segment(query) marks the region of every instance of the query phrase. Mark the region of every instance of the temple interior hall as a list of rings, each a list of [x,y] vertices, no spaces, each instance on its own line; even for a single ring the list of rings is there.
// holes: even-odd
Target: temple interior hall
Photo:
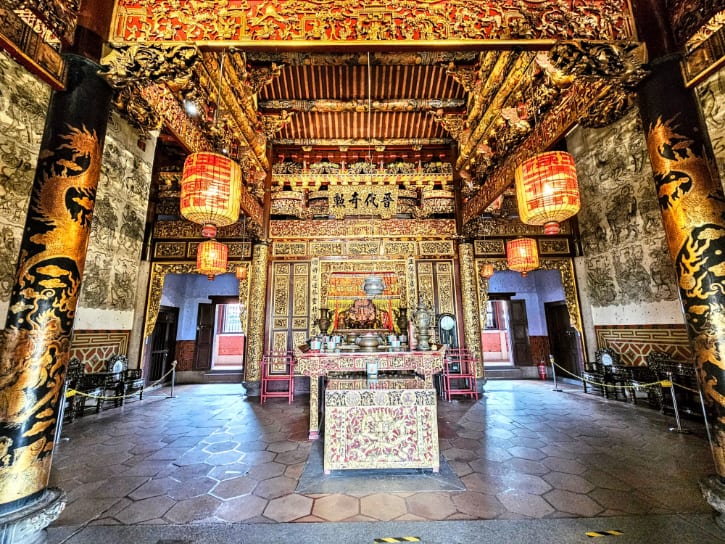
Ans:
[[[262,542],[270,539],[451,542],[581,542],[600,537],[647,543],[725,541],[725,265],[725,0],[424,0],[391,4],[353,0],[37,0],[0,0],[0,311],[5,317],[0,344],[0,542],[11,544],[106,542],[165,543]]]

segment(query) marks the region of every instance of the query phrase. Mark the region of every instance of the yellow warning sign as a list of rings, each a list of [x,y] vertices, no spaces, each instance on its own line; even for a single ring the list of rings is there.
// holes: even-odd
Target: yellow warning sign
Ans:
[[[403,537],[390,537],[376,538],[373,543],[388,543],[411,542],[421,542],[420,537],[414,536],[407,536]]]

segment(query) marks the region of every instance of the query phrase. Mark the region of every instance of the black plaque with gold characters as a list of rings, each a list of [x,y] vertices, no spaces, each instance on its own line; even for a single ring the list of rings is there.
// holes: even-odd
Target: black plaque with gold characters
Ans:
[[[32,501],[47,487],[72,329],[89,238],[111,96],[111,88],[96,75],[99,66],[81,57],[67,56],[69,69],[67,91],[54,93],[50,104],[20,251],[16,276],[10,299],[6,328],[3,333],[0,357],[0,514],[14,510]]]

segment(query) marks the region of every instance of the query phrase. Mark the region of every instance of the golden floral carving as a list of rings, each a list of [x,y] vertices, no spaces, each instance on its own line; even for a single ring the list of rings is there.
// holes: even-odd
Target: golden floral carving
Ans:
[[[479,278],[478,269],[473,257],[473,243],[459,243],[459,260],[464,332],[464,344],[475,356],[477,361],[476,368],[476,377],[484,377],[481,338],[481,326],[478,293],[479,292],[476,278]]]
[[[248,345],[244,379],[248,381],[259,381],[261,360],[265,343],[265,331],[267,272],[267,266],[269,259],[269,245],[264,243],[254,244],[253,251],[250,292],[250,320],[248,334]]]

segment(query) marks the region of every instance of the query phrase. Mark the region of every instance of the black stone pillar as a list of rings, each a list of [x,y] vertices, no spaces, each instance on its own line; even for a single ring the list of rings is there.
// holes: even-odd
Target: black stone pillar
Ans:
[[[725,474],[725,322],[722,315],[725,304],[725,196],[718,175],[705,123],[694,92],[685,88],[677,55],[664,56],[651,63],[652,75],[644,82],[640,92],[640,109],[659,202],[670,252],[675,265],[679,289],[705,400],[712,414],[713,453],[717,475],[722,478]]]
[[[0,525],[3,537],[11,539],[8,521],[17,519],[20,513],[42,507],[47,512],[49,473],[60,409],[63,401],[61,397],[69,353],[71,334],[85,261],[112,92],[110,88],[97,74],[98,65],[82,57],[69,54],[66,58],[68,73],[66,90],[52,94],[33,185],[6,325],[0,343]]]

